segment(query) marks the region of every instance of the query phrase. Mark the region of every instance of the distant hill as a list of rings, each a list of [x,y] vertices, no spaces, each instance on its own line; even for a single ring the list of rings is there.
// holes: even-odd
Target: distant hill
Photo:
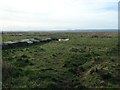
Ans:
[[[55,30],[57,31],[53,30],[55,31],[49,31],[52,32],[118,32],[118,29],[83,29],[85,30],[80,29],[77,29],[73,30]]]
[[[5,32],[118,32],[118,29],[73,29],[75,30],[71,29],[67,29],[69,30],[32,30],[28,31],[30,30],[25,31],[24,29],[24,31],[20,30],[12,31],[2,31]]]

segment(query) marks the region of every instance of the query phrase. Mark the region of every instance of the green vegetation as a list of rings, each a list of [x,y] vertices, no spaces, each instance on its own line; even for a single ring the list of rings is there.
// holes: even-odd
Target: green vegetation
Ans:
[[[13,49],[9,49],[3,50],[3,88],[64,88],[62,89],[71,88],[89,88],[91,87],[96,88],[94,87],[101,88],[120,88],[120,78],[119,80],[120,74],[120,62],[118,59],[118,38],[117,33],[25,33],[24,35],[20,36],[16,34],[12,33],[13,34],[3,34],[3,41],[17,40],[29,38],[45,38],[49,37],[56,38],[68,38],[71,40],[64,42],[53,41],[45,44],[39,45],[34,45],[26,47],[17,47]]]

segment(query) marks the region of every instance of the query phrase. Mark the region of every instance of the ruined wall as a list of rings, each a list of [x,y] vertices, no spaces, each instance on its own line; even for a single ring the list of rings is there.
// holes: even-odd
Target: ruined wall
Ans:
[[[57,41],[59,39],[55,39],[47,38],[48,39],[38,40],[33,39],[31,40],[32,39],[28,40],[24,41],[25,42],[21,41],[23,42],[19,41],[11,43],[3,43],[2,45],[2,49],[8,49],[17,47],[28,46],[38,44],[42,44],[47,43],[51,41]],[[31,42],[33,43],[28,43]]]

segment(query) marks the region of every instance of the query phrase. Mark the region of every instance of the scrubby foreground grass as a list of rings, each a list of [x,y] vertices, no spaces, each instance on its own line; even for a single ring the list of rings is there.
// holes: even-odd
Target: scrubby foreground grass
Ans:
[[[12,40],[27,38],[44,38],[48,37],[59,38],[69,38],[70,40],[66,42],[60,42],[56,41],[41,45],[35,45],[27,47],[21,47],[12,49],[4,50],[3,51],[3,88],[88,88],[93,87],[102,88],[119,88],[120,86],[120,63],[118,59],[118,38],[117,33],[36,33],[25,34],[21,36],[14,35],[14,32],[11,36],[11,34],[7,34],[3,35],[3,41],[7,41]]]

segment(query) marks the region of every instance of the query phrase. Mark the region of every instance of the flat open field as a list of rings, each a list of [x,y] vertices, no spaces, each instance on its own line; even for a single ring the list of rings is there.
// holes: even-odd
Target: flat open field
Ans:
[[[19,40],[23,39],[36,38],[42,39],[43,38],[69,38],[69,41],[52,41],[48,43],[29,46],[16,47],[12,49],[7,49],[3,50],[3,88],[89,88],[91,87],[96,88],[94,87],[102,88],[100,87],[107,88],[120,88],[120,62],[118,59],[118,34],[116,33],[99,33],[79,33],[81,32],[73,33],[75,32],[67,33],[63,32],[59,33],[49,33],[45,32],[41,33],[36,32],[36,33],[30,32],[32,33],[21,33],[15,32],[17,33],[4,33],[3,36],[3,42]]]

